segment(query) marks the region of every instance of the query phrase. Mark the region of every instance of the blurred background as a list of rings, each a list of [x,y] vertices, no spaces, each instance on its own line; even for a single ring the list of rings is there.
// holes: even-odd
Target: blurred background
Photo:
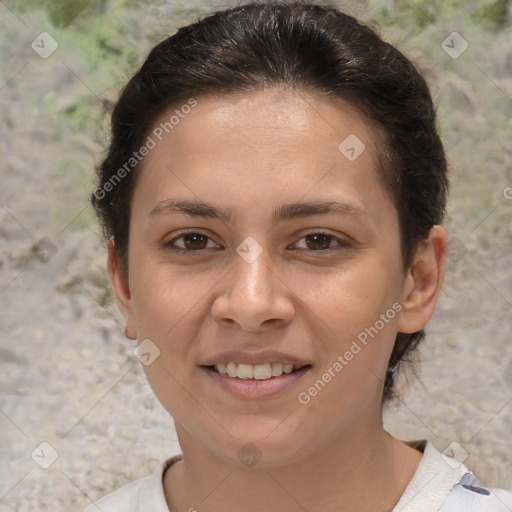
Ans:
[[[124,322],[113,301],[106,269],[106,251],[88,200],[94,186],[94,171],[107,146],[109,114],[121,88],[142,63],[150,48],[177,29],[217,9],[236,5],[228,2],[104,0],[0,0],[0,362],[0,430],[1,434],[0,511],[77,511],[128,481],[150,474],[159,460],[180,452],[171,418],[153,396],[133,351],[135,343],[124,338]],[[430,439],[436,447],[467,465],[487,486],[512,488],[512,3],[507,0],[453,0],[401,1],[369,0],[365,2],[336,2],[341,9],[379,27],[380,34],[423,68],[438,107],[440,131],[449,157],[452,187],[446,224],[450,238],[450,253],[445,285],[426,339],[418,354],[421,366],[417,376],[406,372],[400,381],[403,397],[385,410],[385,428],[402,439]]]

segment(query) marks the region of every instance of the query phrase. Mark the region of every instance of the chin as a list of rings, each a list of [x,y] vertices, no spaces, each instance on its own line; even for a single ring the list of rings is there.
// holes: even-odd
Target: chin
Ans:
[[[217,446],[211,450],[217,456],[225,460],[228,464],[236,466],[240,468],[257,469],[266,469],[277,468],[298,462],[306,455],[307,448],[311,447],[312,443],[305,439],[299,439],[294,437],[290,437],[289,430],[283,432],[282,436],[272,435],[261,435],[262,429],[252,435],[247,432],[243,435],[233,437],[228,439],[226,445]]]

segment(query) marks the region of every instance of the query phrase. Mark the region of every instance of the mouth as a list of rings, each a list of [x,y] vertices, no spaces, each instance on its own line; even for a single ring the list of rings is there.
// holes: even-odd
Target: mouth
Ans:
[[[270,380],[280,377],[285,374],[299,373],[303,373],[308,370],[311,366],[310,364],[302,365],[282,363],[280,362],[260,364],[250,364],[231,362],[220,364],[203,367],[218,374],[228,377],[245,380]]]
[[[285,397],[296,388],[306,375],[311,373],[313,366],[307,359],[300,358],[293,354],[288,354],[274,350],[266,350],[258,352],[253,352],[238,350],[231,350],[205,359],[199,366],[199,375],[203,375],[207,380],[203,381],[209,390],[213,383],[214,388],[239,399],[252,399],[256,400]]]

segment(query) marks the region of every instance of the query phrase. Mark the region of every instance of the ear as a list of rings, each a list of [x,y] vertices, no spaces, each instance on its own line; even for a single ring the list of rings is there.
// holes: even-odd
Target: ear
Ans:
[[[407,333],[414,333],[424,328],[432,317],[442,285],[447,255],[447,235],[445,230],[442,226],[436,225],[431,230],[428,238],[417,250],[411,267],[408,271],[403,287],[402,304],[403,308],[398,324],[398,332]]]
[[[108,263],[107,261],[108,270],[114,293],[117,304],[126,321],[125,335],[130,339],[136,339],[136,334],[132,309],[131,295],[128,280],[128,276],[123,273],[119,266],[117,250],[113,237],[109,239],[108,248]]]

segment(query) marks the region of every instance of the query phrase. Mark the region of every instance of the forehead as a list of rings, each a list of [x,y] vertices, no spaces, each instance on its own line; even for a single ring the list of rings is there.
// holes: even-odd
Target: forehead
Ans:
[[[377,134],[372,124],[359,109],[345,101],[298,90],[287,90],[272,88],[245,93],[201,96],[196,101],[197,105],[192,110],[185,104],[176,106],[164,113],[153,123],[152,132],[160,130],[164,145],[166,140],[176,145],[189,144],[206,150],[208,141],[221,141],[224,147],[230,143],[241,150],[265,145],[267,149],[280,143],[310,142],[334,145],[334,149],[349,135],[362,139],[371,150],[366,156],[375,156]],[[178,119],[173,113],[185,108],[189,111]],[[202,140],[189,136],[193,130],[201,134]],[[173,117],[175,126],[165,125]],[[243,146],[238,145],[238,141],[243,141]]]
[[[378,175],[378,152],[377,137],[372,126],[356,108],[347,103],[298,91],[267,90],[237,95],[197,97],[196,107],[180,111],[180,105],[162,114],[154,123],[149,134],[155,140],[155,146],[144,160],[136,194],[149,200],[145,207],[153,209],[157,203],[170,196],[216,199],[233,206],[232,211],[249,204],[260,207],[265,204],[279,204],[284,196],[294,201],[306,196],[310,199],[332,199],[332,192],[342,192],[343,199],[362,209],[377,209],[376,195],[382,196],[383,192]],[[174,114],[173,123],[168,122]]]

